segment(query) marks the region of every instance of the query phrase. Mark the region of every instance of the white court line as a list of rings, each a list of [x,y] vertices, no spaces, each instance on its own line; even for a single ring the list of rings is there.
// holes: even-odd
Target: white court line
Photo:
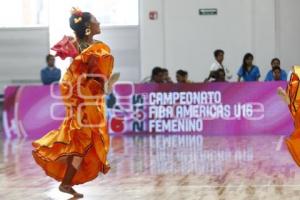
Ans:
[[[231,190],[244,190],[250,188],[248,187],[253,188],[257,190],[261,189],[276,188],[291,189],[295,190],[300,191],[300,185],[254,185],[248,184],[250,185],[230,185],[226,186],[222,185],[218,186],[201,185],[197,186],[193,185],[194,186],[188,185],[183,187],[187,187],[191,189],[207,190],[211,189],[215,190],[221,188]],[[174,187],[178,188],[183,186],[172,186],[168,188],[171,189]]]
[[[3,111],[2,118],[3,122],[3,126],[4,132],[6,136],[7,139],[10,139],[12,134],[11,135],[11,130],[9,126],[7,112],[5,111]]]
[[[250,185],[230,185],[226,186],[222,185],[218,186],[213,186],[205,185],[193,186],[191,187],[207,188],[221,188],[219,187],[224,188],[236,188],[251,187],[259,187],[257,188],[262,187],[299,187],[300,190],[300,185],[254,185],[248,184]],[[189,185],[188,187],[190,187]]]
[[[280,151],[281,148],[284,141],[285,136],[281,136],[278,142],[277,141],[276,151]]]

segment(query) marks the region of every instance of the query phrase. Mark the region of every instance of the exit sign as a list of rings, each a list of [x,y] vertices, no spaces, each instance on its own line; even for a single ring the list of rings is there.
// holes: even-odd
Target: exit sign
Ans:
[[[199,9],[199,15],[217,15],[218,14],[218,10],[214,8],[208,8],[206,9]]]

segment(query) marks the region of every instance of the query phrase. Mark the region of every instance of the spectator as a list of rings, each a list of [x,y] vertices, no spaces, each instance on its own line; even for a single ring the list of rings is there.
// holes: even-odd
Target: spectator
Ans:
[[[272,58],[271,65],[272,69],[267,73],[267,75],[265,79],[265,81],[273,81],[274,79],[274,71],[273,69],[276,68],[278,73],[278,67],[280,70],[280,80],[285,81],[287,80],[287,73],[283,70],[280,68],[281,63],[279,59],[278,58],[274,58],[273,60]]]
[[[255,65],[253,65],[254,56],[250,53],[248,53],[244,56],[243,61],[243,63],[239,70],[237,74],[238,76],[238,82],[240,82],[242,78],[243,80],[243,81],[247,82],[252,81],[258,81],[260,77],[260,72],[259,67],[258,67]]]
[[[272,68],[272,80],[275,81],[282,81],[282,74],[283,70],[280,70],[282,69],[278,66],[276,66]]]
[[[190,79],[189,81],[188,78],[188,73],[186,71],[182,70],[178,70],[176,73],[176,77],[177,83],[191,83]]]
[[[53,55],[49,54],[46,57],[47,67],[41,70],[41,79],[44,85],[48,85],[59,81],[61,77],[61,70],[55,67],[55,57]]]
[[[211,72],[208,78],[204,80],[206,81],[203,82],[226,82],[226,78],[224,69],[219,69],[216,71],[211,71]],[[214,79],[211,81],[209,80]]]
[[[155,67],[153,68],[150,82],[153,83],[163,83],[163,69],[157,66],[158,67]]]
[[[226,74],[224,69],[218,69],[216,72],[216,77],[214,81],[212,82],[226,82]]]
[[[228,69],[229,68],[225,68],[223,64],[224,58],[224,51],[220,49],[218,49],[214,51],[214,55],[215,61],[211,66],[210,71],[213,72],[211,71],[216,71],[220,69],[224,69],[223,70],[225,73],[226,80],[230,80],[232,77],[232,75]]]
[[[212,80],[215,80],[217,76],[217,72],[215,71],[210,71],[210,73],[208,77],[204,80],[205,83],[210,82],[212,82]]]
[[[162,69],[163,75],[163,82],[166,83],[173,83],[173,82],[170,77],[169,74],[168,70],[165,68]]]

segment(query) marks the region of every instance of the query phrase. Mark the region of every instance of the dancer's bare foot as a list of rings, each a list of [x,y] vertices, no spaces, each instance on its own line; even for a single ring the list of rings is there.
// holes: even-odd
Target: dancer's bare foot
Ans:
[[[66,185],[62,185],[62,184],[59,186],[59,190],[62,192],[67,193],[72,195],[76,198],[83,198],[83,194],[79,193],[76,192],[72,187],[73,186]]]
[[[277,90],[278,95],[281,97],[282,97],[283,101],[288,104],[290,104],[290,100],[286,92],[283,88],[279,87]]]

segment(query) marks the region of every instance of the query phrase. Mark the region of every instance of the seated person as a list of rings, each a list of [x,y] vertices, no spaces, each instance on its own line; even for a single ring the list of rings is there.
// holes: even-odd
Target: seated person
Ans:
[[[166,83],[173,83],[173,82],[170,77],[169,74],[168,69],[164,68],[162,69],[163,75],[163,82]]]
[[[55,57],[53,55],[49,54],[48,54],[46,58],[47,66],[43,69],[41,71],[41,79],[44,85],[48,85],[59,81],[61,77],[61,70],[55,67]]]
[[[260,77],[260,72],[259,67],[253,64],[254,57],[251,53],[247,53],[244,57],[243,59],[243,63],[241,67],[239,69],[238,74],[237,72],[238,78],[238,82],[242,82],[241,81],[242,78],[244,82],[254,81],[258,81]]]
[[[158,67],[155,67],[153,68],[151,78],[150,83],[163,83],[163,69],[157,66]]]
[[[284,70],[283,71],[280,67],[281,62],[280,61],[278,58],[274,58],[273,60],[272,58],[271,65],[272,69],[268,72],[266,76],[265,81],[273,81],[274,79],[274,70],[273,72],[274,67],[279,68],[281,70],[280,75],[280,80],[285,81],[287,80],[287,74]]]
[[[182,70],[178,70],[176,73],[176,77],[177,83],[193,83],[189,80],[188,79],[188,73],[186,71]]]
[[[276,66],[272,68],[272,80],[275,81],[282,81],[282,76],[283,70],[280,70],[282,69],[278,66]],[[286,80],[287,79],[283,80],[286,81]]]
[[[218,49],[214,51],[214,54],[215,62],[211,65],[210,72],[220,70],[218,69],[223,69],[223,70],[225,73],[226,80],[230,80],[232,78],[232,74],[230,72],[228,68],[227,68],[223,65],[224,57],[224,51],[220,49]]]
[[[204,83],[205,81],[205,83],[210,82],[226,82],[226,77],[224,69],[219,69],[216,71],[211,71],[209,77],[205,79]]]
[[[211,82],[226,82],[226,74],[224,69],[218,69],[216,72],[216,76],[214,81]]]

